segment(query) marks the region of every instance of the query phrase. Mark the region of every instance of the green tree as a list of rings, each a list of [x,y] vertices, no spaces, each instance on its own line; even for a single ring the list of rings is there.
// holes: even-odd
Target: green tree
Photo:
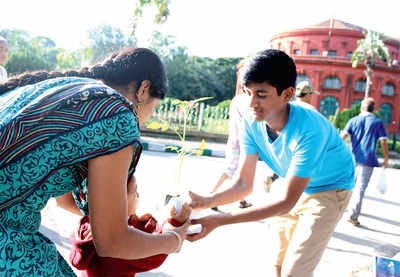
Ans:
[[[28,32],[21,30],[15,30],[5,29],[0,31],[0,35],[6,37],[9,43],[9,59],[5,66],[9,74],[12,75],[28,71],[43,70],[54,70],[57,65],[57,56],[60,50],[56,48],[54,41],[47,37],[40,36],[32,38]]]
[[[16,51],[17,51],[22,48],[25,48],[27,44],[27,40],[28,42],[30,40],[30,36],[28,32],[23,30],[15,29],[14,30],[8,29],[2,29],[4,30],[0,30],[0,35],[6,38],[8,42],[9,48],[9,52]]]
[[[166,66],[170,85],[169,96],[183,100],[190,100],[198,98],[211,96],[212,100],[207,101],[215,104],[223,100],[232,98],[235,89],[236,81],[236,65],[240,58],[223,58],[215,60],[209,58],[188,56],[186,47],[175,46],[175,39],[170,36],[164,36],[160,33],[156,32],[153,36],[150,47],[161,56]],[[135,34],[136,28],[142,16],[145,7],[154,7],[158,10],[153,21],[154,24],[161,24],[166,21],[170,13],[168,6],[170,2],[169,0],[138,0],[134,12],[132,28],[132,34]]]
[[[60,70],[69,70],[76,69],[74,70],[80,69],[82,63],[85,59],[84,58],[84,50],[76,50],[70,51],[62,49],[58,54],[57,57],[57,69]]]
[[[161,33],[157,31],[155,31],[152,36],[151,39],[150,43],[149,48],[154,51],[161,57],[164,62],[168,62],[168,60],[172,59],[174,55],[178,54],[181,50],[186,51],[186,48],[184,48],[176,46],[176,44],[175,37],[168,35],[166,36]]]
[[[372,81],[373,69],[377,61],[380,60],[387,62],[388,66],[391,66],[391,57],[389,53],[388,49],[383,42],[384,38],[382,34],[369,30],[366,32],[364,32],[365,38],[358,41],[358,46],[352,55],[352,66],[355,67],[360,63],[365,65],[366,69],[364,72],[366,77],[366,81],[365,98],[369,97],[371,88]]]
[[[200,95],[197,97],[211,96],[214,98],[210,101],[213,105],[226,99],[231,99],[235,91],[236,83],[236,64],[239,62],[240,58],[223,58],[213,59],[206,57],[192,57],[193,65],[193,69],[198,78],[200,89]]]
[[[221,101],[232,98],[235,90],[236,82],[236,65],[240,58],[225,58],[213,59],[205,57],[188,56],[186,48],[177,46],[168,49],[162,53],[169,53],[163,59],[166,67],[169,81],[169,96],[183,100],[190,100],[203,97],[214,97],[210,100],[206,100],[210,104],[215,104]]]
[[[168,0],[137,0],[136,5],[134,9],[134,15],[132,21],[132,34],[135,38],[136,37],[135,33],[139,22],[143,15],[143,8],[151,6],[156,7],[157,11],[154,17],[153,22],[155,24],[160,24],[164,23],[167,19],[170,13],[169,7],[168,6],[170,1]]]
[[[41,36],[39,36],[34,38],[31,41],[32,46],[36,49],[39,49],[41,55],[44,60],[49,64],[49,68],[54,69],[57,65],[57,56],[61,49],[57,49],[56,46],[55,42],[51,39],[47,37]]]
[[[89,60],[90,63],[97,63],[105,59],[109,55],[114,52],[116,52],[126,47],[134,46],[136,44],[136,40],[123,34],[121,29],[114,27],[110,25],[103,24],[88,31],[88,36],[90,43],[89,47],[92,55]]]

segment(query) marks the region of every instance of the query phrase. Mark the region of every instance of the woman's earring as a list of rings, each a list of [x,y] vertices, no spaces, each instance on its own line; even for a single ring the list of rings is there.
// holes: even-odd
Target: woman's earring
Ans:
[[[136,108],[137,106],[137,110],[141,109],[142,103],[138,102]]]

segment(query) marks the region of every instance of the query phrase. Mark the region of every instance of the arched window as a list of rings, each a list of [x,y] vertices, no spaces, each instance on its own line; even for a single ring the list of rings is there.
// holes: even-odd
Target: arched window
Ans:
[[[392,122],[392,107],[391,105],[387,103],[384,103],[380,106],[379,113],[384,124],[391,124]]]
[[[297,77],[296,82],[296,86],[299,82],[304,81],[308,81],[310,85],[311,83],[311,82],[309,78],[306,74],[298,74]]]
[[[335,115],[337,110],[339,107],[339,102],[336,98],[331,96],[327,96],[320,101],[320,111],[323,115],[327,117]]]
[[[347,58],[351,59],[352,57],[353,52],[352,51],[348,51],[346,57],[347,55]]]
[[[356,99],[358,100],[354,100],[351,105],[351,107],[353,107],[360,103],[361,103],[362,100],[360,99]]]
[[[389,82],[387,82],[382,89],[382,94],[392,96],[394,95],[395,89],[393,84]]]
[[[336,89],[341,89],[341,83],[340,79],[335,76],[330,76],[326,78],[323,83],[323,88]]]
[[[361,79],[357,80],[357,81],[354,86],[354,90],[360,92],[365,92],[366,86],[366,80],[364,79]]]

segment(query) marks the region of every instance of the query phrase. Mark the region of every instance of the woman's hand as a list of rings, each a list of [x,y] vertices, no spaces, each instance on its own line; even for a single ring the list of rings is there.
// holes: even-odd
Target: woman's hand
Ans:
[[[202,229],[200,233],[191,234],[186,236],[186,239],[192,242],[196,241],[208,235],[213,230],[221,225],[220,222],[221,215],[212,215],[197,219],[193,219],[191,220],[191,224],[200,224],[202,225]]]
[[[178,227],[174,227],[174,226],[168,223],[164,226],[163,233],[164,234],[170,235],[175,237],[177,242],[176,247],[173,249],[168,253],[167,254],[180,252],[183,242],[186,238],[187,229],[188,229],[190,225],[190,221],[188,220],[184,222],[184,224]]]
[[[190,203],[188,204],[194,209],[203,209],[208,208],[212,206],[212,198],[208,197],[205,197],[194,193],[190,191],[189,190],[189,195],[191,199]]]
[[[180,223],[183,223],[189,219],[192,209],[189,205],[188,203],[184,203],[183,207],[180,209],[179,214],[178,212],[175,216],[175,207],[172,205],[170,212],[170,214],[171,218]]]

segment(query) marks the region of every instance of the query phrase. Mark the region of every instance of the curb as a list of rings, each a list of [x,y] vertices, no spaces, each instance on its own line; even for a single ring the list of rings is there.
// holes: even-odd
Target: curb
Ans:
[[[150,142],[142,141],[143,150],[149,151],[162,152],[172,153],[176,153],[176,151],[171,149],[171,147],[175,147],[179,149],[180,147],[179,145],[167,144],[161,144]],[[224,151],[218,150],[209,149],[205,148],[207,149],[203,149],[202,154],[198,156],[220,157],[224,159],[225,155]],[[195,149],[193,150],[198,150],[196,149]]]
[[[197,139],[202,138],[208,141],[226,143],[227,139],[228,139],[228,135],[223,134],[209,133],[193,130],[189,130],[186,134],[186,138],[193,138]],[[177,138],[177,136],[175,132],[171,130],[161,131],[157,130],[149,129],[145,127],[141,127],[140,130],[141,136],[158,137]]]

